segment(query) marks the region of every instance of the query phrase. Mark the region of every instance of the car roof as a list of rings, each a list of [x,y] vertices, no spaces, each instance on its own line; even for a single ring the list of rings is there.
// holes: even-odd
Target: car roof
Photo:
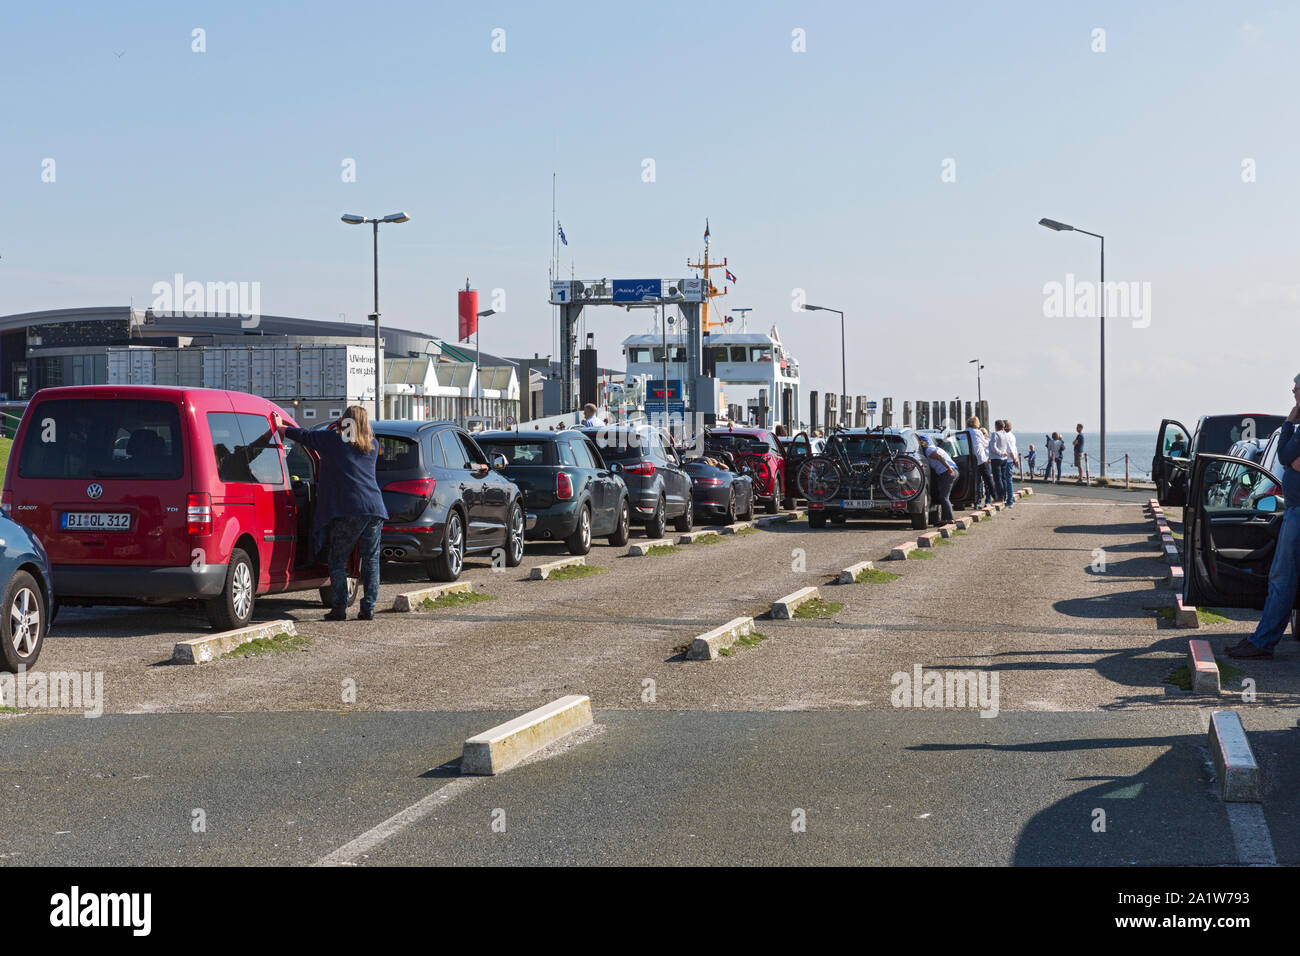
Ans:
[[[428,421],[398,420],[375,420],[371,422],[373,431],[399,435],[409,435],[416,434],[425,430],[443,426],[460,427],[454,422],[444,420]]]
[[[563,431],[556,432],[548,430],[502,430],[492,430],[476,433],[475,438],[482,440],[504,439],[527,441],[556,440],[574,434],[582,433],[581,429],[567,429]]]

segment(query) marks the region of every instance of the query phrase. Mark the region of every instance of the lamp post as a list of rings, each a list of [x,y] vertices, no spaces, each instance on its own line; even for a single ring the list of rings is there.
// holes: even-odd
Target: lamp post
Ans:
[[[1054,231],[1074,231],[1100,239],[1100,285],[1097,296],[1100,317],[1100,457],[1098,474],[1103,478],[1106,474],[1106,402],[1105,351],[1105,279],[1104,236],[1047,218],[1039,219],[1039,224]]]
[[[475,368],[476,402],[475,410],[480,416],[483,414],[482,403],[481,374],[481,355],[479,334],[480,324],[478,320],[497,313],[494,309],[477,312],[475,326]]]
[[[982,403],[982,387],[980,374],[984,367],[978,358],[969,361],[968,364],[977,364],[977,409]]]
[[[833,308],[811,305],[804,303],[802,309],[808,311],[827,311],[839,313],[841,321],[841,353],[842,375],[842,387],[840,405],[847,405],[847,390],[844,312]],[[838,415],[843,423],[846,409],[841,407]],[[852,424],[851,417],[848,424]]]
[[[373,224],[374,288],[374,311],[370,317],[375,324],[375,418],[380,419],[383,415],[383,398],[381,390],[381,365],[383,360],[380,339],[379,306],[378,251],[378,228],[380,223],[401,223],[409,221],[410,217],[399,211],[379,219],[362,217],[352,214],[345,214],[341,218],[344,223],[352,225],[369,223]]]

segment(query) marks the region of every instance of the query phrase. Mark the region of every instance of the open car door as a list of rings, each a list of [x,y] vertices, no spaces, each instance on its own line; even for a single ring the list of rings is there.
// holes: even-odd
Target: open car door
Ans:
[[[1268,576],[1285,509],[1282,487],[1272,474],[1252,463],[1225,455],[1198,455],[1192,465],[1184,531],[1185,563],[1185,602],[1191,605],[1263,609],[1267,593]]]
[[[792,502],[798,494],[796,477],[799,469],[803,462],[812,456],[811,441],[807,431],[801,430],[784,445],[783,451],[785,460],[786,493]]]
[[[1152,479],[1156,486],[1156,495],[1160,505],[1175,506],[1185,506],[1188,501],[1188,472],[1190,449],[1189,432],[1180,422],[1164,418],[1161,423],[1152,464]]]

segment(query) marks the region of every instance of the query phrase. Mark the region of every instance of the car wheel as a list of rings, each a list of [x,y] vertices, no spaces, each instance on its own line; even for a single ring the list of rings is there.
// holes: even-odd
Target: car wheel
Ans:
[[[608,541],[613,546],[619,547],[627,545],[630,538],[630,506],[628,501],[625,497],[621,502],[619,522],[614,533],[609,536]]]
[[[723,518],[723,523],[729,525],[733,523],[737,520],[737,512],[734,487],[730,492],[727,506]]]
[[[664,498],[660,497],[658,501],[656,511],[650,522],[645,527],[646,536],[651,539],[663,538],[667,527],[666,504]]]
[[[590,509],[584,505],[581,509],[576,527],[573,533],[564,540],[571,555],[584,555],[590,552],[591,546],[591,516]]]
[[[525,548],[525,522],[523,509],[517,501],[511,508],[507,526],[507,534],[505,563],[507,567],[516,567],[521,564]]]
[[[912,528],[916,530],[922,530],[926,529],[928,522],[928,492],[923,491],[920,507],[916,512],[910,514],[911,524]]]
[[[350,607],[354,605],[361,591],[359,578],[349,577],[347,580],[348,592],[346,606]],[[319,596],[323,606],[327,608],[333,608],[333,589],[330,584],[319,588]]]
[[[462,570],[465,551],[465,539],[464,524],[459,511],[453,508],[448,514],[444,526],[444,539],[441,554],[426,563],[426,569],[430,580],[451,582],[458,579]]]
[[[693,498],[688,496],[686,500],[686,507],[684,513],[674,520],[674,529],[680,532],[691,532],[694,523],[693,506]]]
[[[251,561],[245,550],[235,548],[229,561],[225,584],[221,595],[205,602],[207,615],[212,626],[219,630],[231,630],[246,626],[251,619],[256,595],[256,582]]]
[[[43,594],[34,577],[26,571],[18,571],[11,580],[5,594],[4,619],[0,626],[0,641],[3,645],[3,659],[0,663],[0,669],[16,673],[20,668],[31,669],[39,656],[48,624]]]
[[[822,529],[826,527],[827,521],[827,514],[823,511],[808,511],[808,521],[810,529]]]
[[[771,498],[765,505],[765,509],[768,514],[775,514],[779,511],[782,498],[782,487],[779,475],[773,477],[773,494]]]
[[[747,510],[739,516],[743,520],[752,520],[755,516],[755,503],[751,485],[748,499]]]

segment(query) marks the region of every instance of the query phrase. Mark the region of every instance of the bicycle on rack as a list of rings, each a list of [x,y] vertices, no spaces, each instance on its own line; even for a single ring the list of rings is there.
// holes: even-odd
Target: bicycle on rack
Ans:
[[[796,487],[809,504],[810,527],[823,527],[830,516],[840,523],[852,513],[866,517],[874,512],[897,516],[902,512],[909,514],[915,527],[926,527],[928,503],[927,469],[904,436],[897,432],[882,428],[866,431],[834,430],[823,452],[806,458],[797,469]]]

